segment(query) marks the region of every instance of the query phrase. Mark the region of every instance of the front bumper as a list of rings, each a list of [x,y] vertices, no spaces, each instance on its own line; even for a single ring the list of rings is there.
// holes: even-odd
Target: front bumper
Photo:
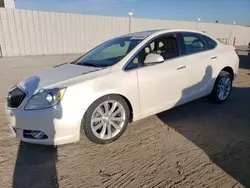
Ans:
[[[84,109],[68,107],[66,106],[62,107],[60,103],[54,107],[40,110],[31,110],[27,111],[22,108],[12,109],[8,109],[6,106],[6,113],[10,123],[10,128],[12,133],[20,140],[26,142],[38,144],[51,145],[59,145],[78,141],[80,138],[80,132],[81,122],[83,115],[85,111]],[[25,130],[32,131],[41,131],[46,134],[48,138],[44,139],[40,139],[28,138],[23,135]]]

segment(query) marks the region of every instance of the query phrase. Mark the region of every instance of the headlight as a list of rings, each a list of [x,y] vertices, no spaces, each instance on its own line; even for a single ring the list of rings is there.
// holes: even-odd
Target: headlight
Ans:
[[[56,89],[44,90],[40,90],[38,93],[31,97],[31,98],[28,102],[25,107],[25,110],[29,110],[42,109],[51,107],[57,104],[62,98],[65,92],[66,88],[62,88],[64,89]]]

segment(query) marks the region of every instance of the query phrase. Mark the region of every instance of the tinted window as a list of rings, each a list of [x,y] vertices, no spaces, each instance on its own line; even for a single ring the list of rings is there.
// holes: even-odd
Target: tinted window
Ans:
[[[161,55],[165,60],[173,58],[177,56],[178,56],[177,43],[176,37],[174,36],[164,36],[166,37],[161,37],[151,42],[145,47],[133,58],[131,62],[127,65],[126,70],[132,69],[139,66],[139,65],[143,64],[144,61],[146,57],[149,53],[156,53]]]
[[[217,45],[217,43],[212,39],[211,38],[204,35],[202,36],[204,40],[205,40],[207,44],[207,48],[210,49],[212,49],[216,47]]]
[[[114,44],[108,47],[96,54],[92,57],[92,60],[100,60],[112,58],[117,57],[125,56],[128,50],[128,49],[130,42],[126,41],[123,45],[118,44]]]
[[[160,54],[165,60],[170,59],[174,57],[178,56],[178,52],[177,47],[176,37],[172,36],[167,36],[169,37],[163,37],[157,40],[156,41],[156,53]]]
[[[192,54],[200,52],[207,50],[206,43],[202,38],[201,35],[200,35],[193,33],[183,33],[181,34],[184,41],[186,52],[186,54]]]

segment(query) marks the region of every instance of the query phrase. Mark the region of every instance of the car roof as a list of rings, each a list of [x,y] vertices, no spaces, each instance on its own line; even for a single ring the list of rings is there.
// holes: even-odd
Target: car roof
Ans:
[[[150,30],[138,32],[128,34],[121,36],[124,37],[134,37],[135,39],[139,39],[143,40],[148,37],[155,34],[155,35],[167,33],[176,32],[189,32],[202,34],[207,35],[203,30],[201,33],[201,31],[185,29],[160,29],[156,30]]]
[[[134,37],[140,39],[145,39],[147,37],[160,31],[164,31],[167,29],[160,29],[158,30],[150,30],[138,32],[128,34],[121,36],[124,37]]]

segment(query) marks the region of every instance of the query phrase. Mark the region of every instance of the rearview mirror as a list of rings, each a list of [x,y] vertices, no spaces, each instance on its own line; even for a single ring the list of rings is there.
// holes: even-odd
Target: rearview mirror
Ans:
[[[123,40],[120,44],[120,47],[124,47],[125,46],[125,42]]]
[[[151,53],[147,55],[145,60],[144,63],[145,64],[155,64],[164,62],[164,59],[161,55],[153,53]]]

